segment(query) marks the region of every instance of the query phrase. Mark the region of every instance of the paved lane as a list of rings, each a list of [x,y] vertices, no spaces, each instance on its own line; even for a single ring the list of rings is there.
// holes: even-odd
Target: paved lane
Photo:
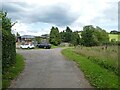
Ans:
[[[17,79],[18,80],[13,81],[11,88],[91,88],[90,84],[88,82],[84,77],[83,73],[81,72],[77,66],[73,61],[67,60],[65,58],[61,53],[62,48],[57,48],[55,49],[40,49],[34,50],[36,49],[30,50],[17,50],[17,52],[21,54],[25,57],[25,61],[26,65],[24,70],[21,74]]]

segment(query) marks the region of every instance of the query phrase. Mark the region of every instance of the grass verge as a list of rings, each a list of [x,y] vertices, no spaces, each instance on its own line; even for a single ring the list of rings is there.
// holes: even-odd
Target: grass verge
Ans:
[[[18,54],[16,56],[16,62],[13,66],[9,68],[9,71],[2,75],[2,88],[8,88],[10,86],[11,80],[16,79],[14,78],[18,78],[16,77],[21,73],[24,68],[24,59],[22,55]]]
[[[56,46],[52,44],[51,47],[52,49],[56,48],[60,48],[59,47],[61,48],[66,46],[58,46],[60,45]]]
[[[68,58],[75,61],[79,66],[84,73],[85,77],[88,79],[92,86],[99,88],[118,88],[119,85],[118,80],[118,76],[112,72],[111,72],[108,70],[104,68],[103,68],[96,64],[90,61],[90,60],[83,56],[79,55],[72,51],[74,49],[68,48],[66,50],[65,48],[62,52],[62,54],[66,56]]]

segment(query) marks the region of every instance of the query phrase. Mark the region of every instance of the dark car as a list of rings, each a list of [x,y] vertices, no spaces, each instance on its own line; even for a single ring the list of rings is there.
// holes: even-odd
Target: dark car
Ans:
[[[43,48],[50,49],[51,48],[51,44],[43,43],[45,44],[38,44],[37,47],[39,48]]]

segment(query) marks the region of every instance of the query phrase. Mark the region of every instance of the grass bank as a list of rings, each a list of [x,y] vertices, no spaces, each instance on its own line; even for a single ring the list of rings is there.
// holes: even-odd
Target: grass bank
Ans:
[[[9,71],[2,75],[2,88],[8,88],[10,86],[11,80],[16,79],[14,78],[18,78],[16,77],[21,73],[24,68],[24,59],[22,55],[18,54],[16,56],[16,62],[13,66],[9,68]]]
[[[74,50],[74,52],[78,54],[88,58],[88,59],[104,68],[105,68],[113,72],[118,75],[118,46],[108,46],[106,50],[106,48],[104,48],[104,46],[89,47],[85,47],[81,46],[80,47],[76,47]]]
[[[92,62],[86,57],[84,56],[82,56],[78,54],[73,51],[75,49],[71,48],[66,48],[68,49],[64,49],[62,52],[63,56],[64,55],[71,60],[73,60],[78,64],[80,68],[84,73],[85,77],[88,79],[92,86],[99,88],[118,88],[119,85],[118,80],[118,76],[114,73],[106,69],[99,66],[99,65]]]

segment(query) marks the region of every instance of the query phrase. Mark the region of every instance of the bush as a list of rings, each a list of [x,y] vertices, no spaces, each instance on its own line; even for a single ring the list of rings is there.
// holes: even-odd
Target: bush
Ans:
[[[2,33],[2,72],[4,75],[4,72],[7,72],[9,67],[13,65],[15,63],[16,59],[16,50],[15,41],[15,37],[11,32],[11,30],[12,26],[16,23],[12,24],[11,19],[10,20],[7,16],[7,12],[1,11],[0,12],[0,17],[1,21],[0,21],[2,24],[2,28],[1,26],[2,30],[1,29]]]
[[[15,42],[15,36],[11,34],[4,30],[2,32],[2,69],[4,73],[7,69],[8,68],[14,64],[16,59],[16,51],[15,47],[16,49]]]

